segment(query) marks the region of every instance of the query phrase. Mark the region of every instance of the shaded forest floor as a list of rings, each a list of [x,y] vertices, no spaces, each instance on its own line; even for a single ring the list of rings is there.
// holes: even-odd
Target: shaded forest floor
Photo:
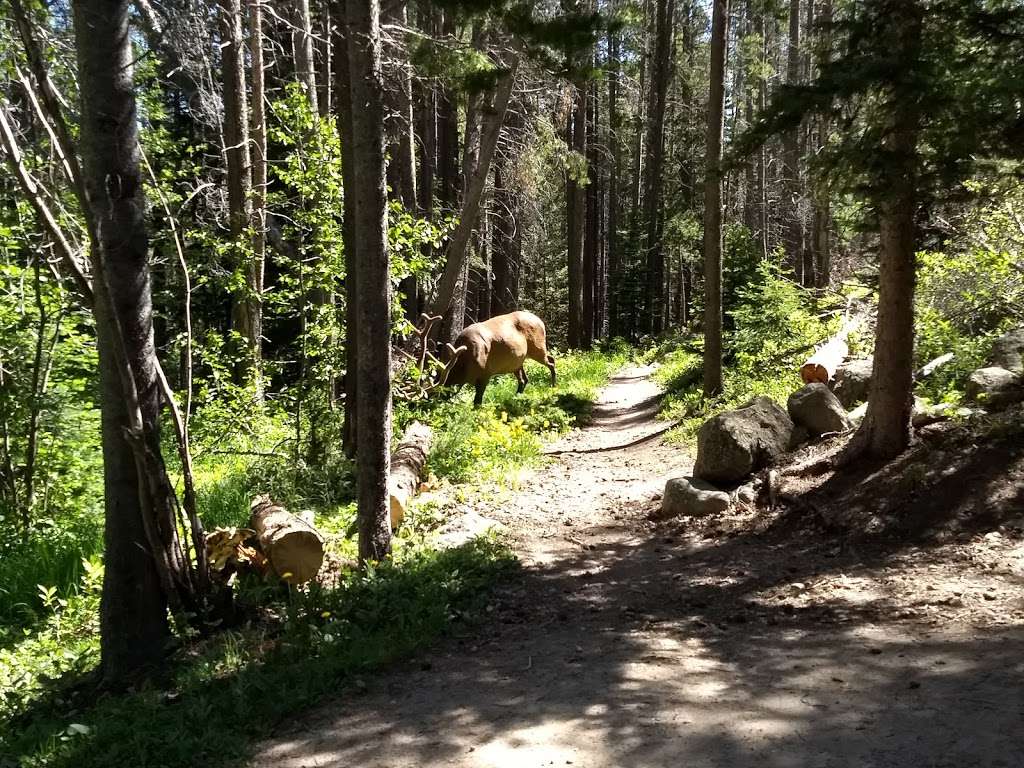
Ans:
[[[1024,508],[1020,494],[1024,449],[1013,441],[974,460],[946,461],[930,479],[926,469],[864,469],[854,481],[826,477],[791,490],[791,502],[770,510],[739,505],[726,517],[653,523],[649,517],[666,478],[688,472],[693,462],[683,451],[654,439],[619,450],[600,450],[655,432],[658,393],[647,368],[620,372],[601,396],[592,425],[569,435],[550,449],[567,450],[524,480],[519,491],[483,493],[469,504],[510,531],[523,564],[520,575],[500,589],[488,609],[492,621],[368,682],[364,694],[328,702],[297,721],[286,722],[257,752],[256,766],[541,766],[749,766],[821,768],[832,766],[1022,766],[1024,759],[1019,736],[1024,725]],[[912,530],[884,526],[885,496],[909,472],[899,496],[917,512]],[[993,516],[992,503],[964,504],[972,489],[995,488],[1002,512]],[[857,513],[829,517],[829,499]],[[934,516],[918,514],[931,504]]]

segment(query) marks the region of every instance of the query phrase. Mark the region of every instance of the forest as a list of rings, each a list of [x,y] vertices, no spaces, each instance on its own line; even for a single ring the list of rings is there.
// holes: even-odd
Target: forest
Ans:
[[[1019,748],[1024,548],[1024,4],[997,0],[0,0],[0,766],[249,765],[709,765],[1024,765]]]

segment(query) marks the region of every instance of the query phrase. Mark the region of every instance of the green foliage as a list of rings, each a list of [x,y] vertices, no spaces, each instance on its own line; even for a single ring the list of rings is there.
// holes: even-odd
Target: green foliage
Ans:
[[[967,247],[958,253],[926,252],[919,254],[918,290],[916,298],[917,364],[922,365],[941,355],[952,352],[955,358],[918,384],[918,394],[935,401],[959,402],[969,373],[987,363],[993,340],[1003,332],[1024,320],[1024,279],[1018,250]],[[972,230],[991,234],[983,239],[993,246],[1012,245],[998,236],[1013,201],[1008,200],[1002,204],[984,208],[979,213],[978,221],[965,226],[966,233]]]
[[[665,417],[685,421],[673,436],[684,441],[692,441],[704,420],[722,410],[737,406],[759,395],[768,395],[782,404],[801,384],[798,374],[799,364],[814,346],[836,331],[840,322],[839,312],[815,313],[813,295],[786,277],[777,263],[762,260],[757,265],[754,279],[736,291],[736,307],[730,312],[735,329],[726,337],[726,358],[728,363],[723,394],[710,400],[704,398],[702,392],[702,351],[693,340],[678,337],[669,339],[645,352],[644,360],[662,362],[655,378],[665,387],[667,393],[662,411]]]
[[[429,470],[438,477],[461,483],[487,481],[508,482],[515,477],[516,470],[539,461],[542,440],[567,430],[585,418],[598,391],[612,372],[624,363],[627,356],[620,350],[610,353],[573,353],[557,357],[558,387],[552,388],[545,368],[531,362],[526,363],[531,382],[522,396],[517,394],[514,376],[503,376],[491,381],[486,393],[483,406],[475,411],[470,404],[472,393],[464,392],[448,401],[435,400],[397,413],[396,424],[400,427],[413,418],[420,418],[431,424],[436,432],[435,444],[429,459]]]
[[[44,675],[89,669],[96,661],[94,634],[82,648],[57,639],[51,620],[47,631],[19,646],[12,654],[0,650],[0,681],[8,691],[6,675],[18,675],[0,709],[0,759],[20,760],[26,768],[41,766],[161,765],[167,768],[232,764],[245,757],[252,742],[265,735],[265,724],[302,709],[324,695],[359,691],[364,685],[359,676],[411,653],[455,624],[475,620],[485,606],[490,585],[507,574],[514,563],[505,545],[491,539],[480,539],[457,549],[439,552],[420,547],[408,548],[400,559],[349,574],[336,589],[291,590],[284,603],[271,603],[264,611],[275,618],[268,624],[253,625],[221,633],[208,642],[197,642],[180,654],[180,663],[167,683],[120,696],[95,699],[84,693],[48,693]],[[95,598],[80,607],[82,614],[95,617]]]

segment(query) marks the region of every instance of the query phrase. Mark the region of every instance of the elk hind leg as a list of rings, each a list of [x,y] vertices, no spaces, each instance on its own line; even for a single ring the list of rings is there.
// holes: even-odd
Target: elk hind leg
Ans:
[[[478,408],[482,406],[483,397],[489,381],[489,378],[480,378],[475,383],[475,387],[474,408]]]
[[[539,363],[544,365],[549,369],[551,378],[551,386],[554,387],[557,380],[554,357],[543,347],[532,347],[529,351],[529,358]]]
[[[517,394],[523,394],[528,383],[528,378],[524,367],[520,367],[515,373],[518,384],[517,389]]]

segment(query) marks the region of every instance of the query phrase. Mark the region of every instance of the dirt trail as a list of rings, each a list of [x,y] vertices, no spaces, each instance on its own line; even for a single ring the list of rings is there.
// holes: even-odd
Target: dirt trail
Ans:
[[[666,478],[690,470],[690,458],[655,439],[621,450],[559,454],[523,484],[524,488],[480,511],[504,523],[516,538],[525,574],[496,595],[488,624],[473,636],[450,638],[423,656],[371,680],[363,694],[347,693],[292,724],[259,750],[254,766],[310,766],[517,768],[551,765],[782,768],[1024,766],[1024,617],[1021,601],[1024,547],[1010,540],[949,565],[937,551],[858,552],[760,525],[752,514],[714,522],[683,521],[657,527],[646,518]],[[654,419],[658,393],[645,368],[621,372],[603,393],[592,426],[573,433],[551,449],[584,451],[628,443],[659,428]]]

